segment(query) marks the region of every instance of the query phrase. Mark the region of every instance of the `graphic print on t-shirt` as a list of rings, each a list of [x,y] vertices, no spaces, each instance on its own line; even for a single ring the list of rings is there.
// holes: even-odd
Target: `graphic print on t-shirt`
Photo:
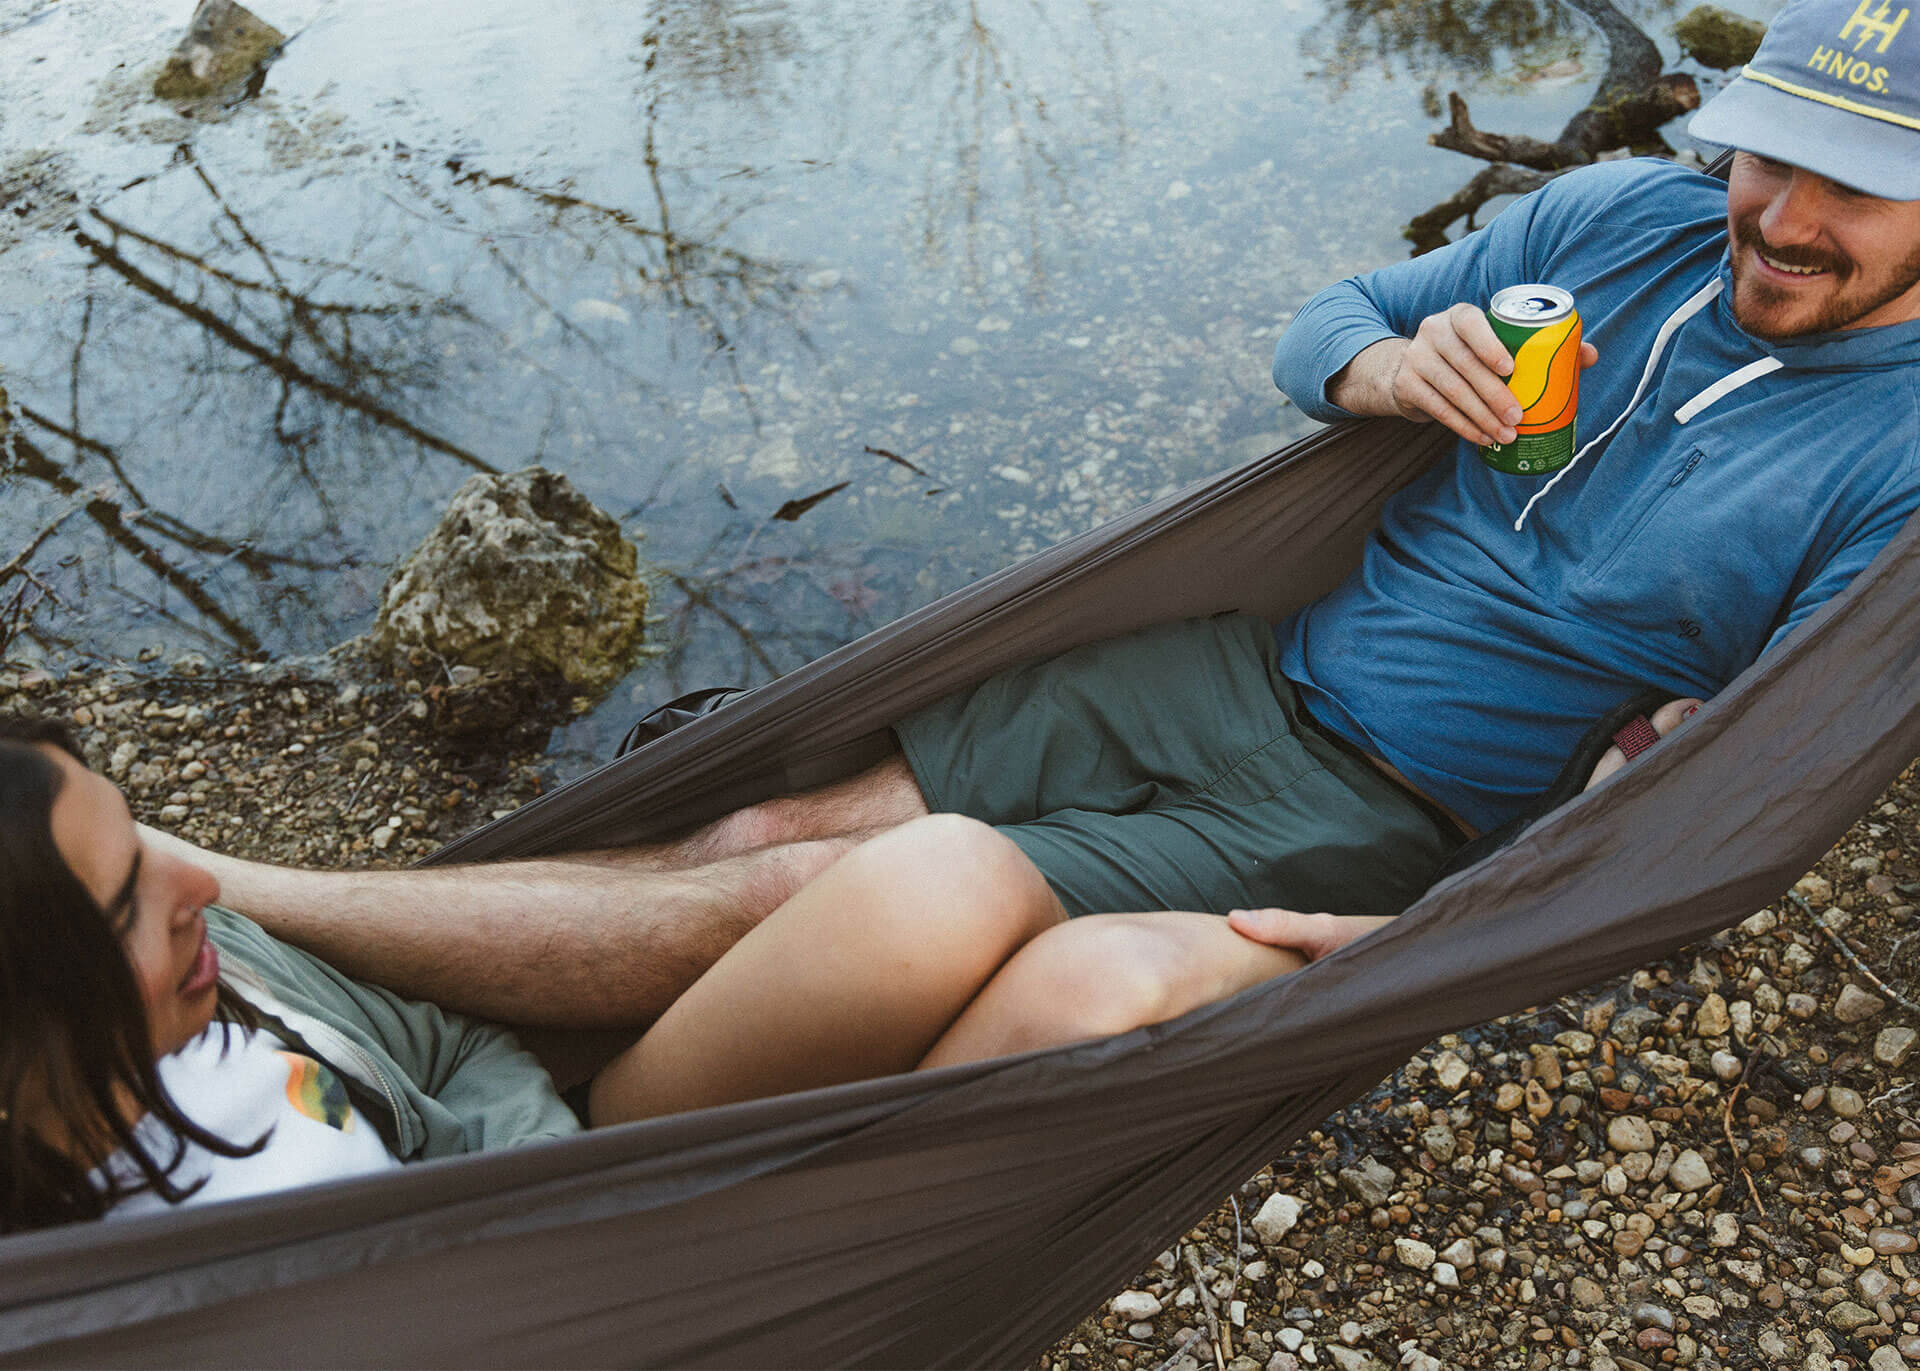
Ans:
[[[354,1131],[356,1119],[343,1082],[329,1067],[311,1057],[284,1050],[277,1053],[290,1066],[285,1095],[291,1106],[302,1115],[347,1134]]]

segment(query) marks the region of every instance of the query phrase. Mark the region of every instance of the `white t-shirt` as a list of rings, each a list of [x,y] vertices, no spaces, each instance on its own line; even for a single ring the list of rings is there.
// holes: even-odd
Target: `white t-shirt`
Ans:
[[[186,1202],[201,1203],[245,1197],[400,1166],[370,1122],[352,1107],[343,1080],[323,1062],[292,1050],[273,1033],[224,1026],[217,1022],[183,1048],[158,1062],[158,1075],[186,1117],[225,1141],[247,1145],[272,1129],[265,1147],[251,1156],[228,1159],[187,1140],[184,1159],[170,1173],[170,1181],[184,1188],[205,1177],[206,1181]],[[175,1144],[172,1132],[149,1114],[137,1127],[151,1157],[163,1165],[172,1157]],[[109,1213],[111,1217],[131,1217],[174,1208],[155,1192],[145,1189],[127,1197]],[[129,1181],[139,1176],[124,1152],[109,1160],[108,1166]]]

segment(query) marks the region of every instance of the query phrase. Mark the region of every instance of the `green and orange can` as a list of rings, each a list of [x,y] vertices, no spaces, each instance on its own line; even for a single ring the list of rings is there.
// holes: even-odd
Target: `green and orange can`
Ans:
[[[1547,284],[1522,284],[1496,292],[1486,313],[1493,329],[1514,359],[1514,369],[1506,384],[1523,409],[1514,442],[1479,447],[1481,458],[1492,468],[1506,474],[1529,476],[1547,475],[1569,464],[1574,453],[1582,325],[1570,292]]]

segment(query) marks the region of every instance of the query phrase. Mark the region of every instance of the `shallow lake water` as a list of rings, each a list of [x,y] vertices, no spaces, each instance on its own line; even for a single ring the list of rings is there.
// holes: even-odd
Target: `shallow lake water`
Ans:
[[[535,6],[503,0],[288,0],[254,7],[292,39],[253,92],[182,111],[150,93],[192,6],[116,0],[9,0],[0,14],[0,368],[22,442],[0,468],[0,560],[33,572],[0,585],[0,613],[33,611],[10,652],[47,661],[318,652],[368,626],[384,579],[474,471],[542,464],[563,472],[637,538],[655,579],[653,654],[593,713],[555,737],[556,756],[584,761],[636,711],[697,685],[763,681],[1013,559],[1310,429],[1267,378],[1274,338],[1302,301],[1329,281],[1406,255],[1400,225],[1461,186],[1479,164],[1425,144],[1449,89],[1465,94],[1481,128],[1549,136],[1590,96],[1606,58],[1581,18],[1550,0],[1446,4],[1344,0],[665,0]],[[1680,60],[1667,33],[1678,10],[1658,1],[1628,7],[1675,65],[1714,88],[1719,76]]]

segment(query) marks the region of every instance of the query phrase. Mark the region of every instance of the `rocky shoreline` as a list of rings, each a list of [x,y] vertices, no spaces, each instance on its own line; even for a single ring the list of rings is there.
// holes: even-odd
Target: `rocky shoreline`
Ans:
[[[1258,1371],[1572,1367],[1645,1371],[1664,1366],[1891,1370],[1920,1362],[1920,1126],[1912,1065],[1920,1015],[1904,1002],[1920,884],[1912,781],[1905,776],[1796,889],[1732,930],[1631,975],[1432,1044],[1390,1080],[1272,1163],[1040,1360],[1041,1371]],[[52,673],[0,665],[0,705],[68,720],[96,766],[123,786],[139,818],[240,855],[294,864],[404,864],[551,786],[539,728],[483,743],[451,740],[434,730],[433,685],[360,679],[325,660],[256,669],[177,662]]]

